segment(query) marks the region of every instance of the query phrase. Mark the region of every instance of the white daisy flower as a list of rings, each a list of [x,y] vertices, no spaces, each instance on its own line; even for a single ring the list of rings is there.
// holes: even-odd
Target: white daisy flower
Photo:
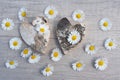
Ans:
[[[81,10],[75,10],[72,15],[73,20],[75,21],[82,22],[85,18],[85,13]]]
[[[12,30],[14,26],[14,23],[12,19],[7,18],[2,20],[2,24],[1,25],[3,30],[8,30],[6,31],[11,30]]]
[[[96,53],[97,49],[95,45],[94,44],[90,44],[90,43],[86,45],[85,50],[85,51],[87,54],[91,54],[91,55]]]
[[[31,63],[38,63],[40,60],[40,55],[38,54],[33,54],[29,57],[28,62]]]
[[[62,58],[62,54],[60,50],[61,49],[56,48],[52,50],[51,59],[56,62],[57,61],[58,61]]]
[[[69,35],[67,39],[69,43],[73,45],[78,43],[81,39],[81,36],[78,31],[74,30],[69,34]]]
[[[54,68],[52,65],[48,64],[41,72],[44,76],[51,76],[53,74]]]
[[[101,71],[106,69],[108,64],[108,62],[106,58],[100,58],[95,61],[95,65],[94,65],[96,69],[101,70]]]
[[[14,60],[7,60],[7,62],[5,64],[6,67],[10,69],[14,69],[18,66],[18,62]]]
[[[106,31],[110,30],[112,26],[112,25],[111,21],[107,18],[103,18],[102,21],[101,19],[99,23],[101,30]]]
[[[32,54],[32,50],[30,48],[26,48],[21,52],[21,56],[24,58],[28,57]]]
[[[12,50],[17,50],[21,48],[22,44],[22,42],[20,38],[15,37],[13,38],[9,41],[9,45]]]
[[[24,20],[27,15],[27,9],[25,8],[21,8],[18,13],[19,20],[24,21]]]
[[[47,24],[43,24],[41,25],[37,25],[36,30],[37,31],[42,35],[45,34],[49,32],[49,26]]]
[[[111,50],[116,48],[117,45],[116,44],[115,40],[110,38],[108,38],[107,40],[106,38],[104,45],[107,50]]]
[[[52,19],[56,17],[58,13],[58,12],[54,6],[48,6],[45,10],[45,14],[47,18]]]
[[[79,61],[78,61],[72,64],[72,66],[73,70],[78,71],[84,70],[83,69],[85,65],[83,62]]]

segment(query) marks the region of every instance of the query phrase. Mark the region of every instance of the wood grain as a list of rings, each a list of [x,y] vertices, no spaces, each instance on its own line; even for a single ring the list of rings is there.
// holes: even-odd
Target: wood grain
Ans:
[[[80,80],[78,79],[85,80],[120,80],[120,67],[119,69],[120,63],[120,35],[119,37],[120,31],[120,25],[119,27],[120,19],[120,0],[0,0],[0,24],[3,18],[12,18],[15,23],[15,25],[14,30],[10,31],[4,31],[0,28],[0,80]],[[17,15],[18,11],[21,7],[25,7],[27,8],[29,13],[28,17],[42,16],[40,15],[44,16],[43,11],[44,13],[44,9],[49,5],[54,5],[57,9],[59,11],[59,15],[53,20],[49,20],[51,32],[50,42],[48,46],[48,50],[47,53],[50,53],[52,48],[59,47],[57,43],[56,45],[56,40],[54,32],[58,22],[62,17],[66,17],[70,19],[73,24],[76,23],[72,20],[71,16],[72,12],[77,9],[81,9],[85,12],[86,16],[86,18],[84,22],[85,25],[86,23],[86,34],[83,41],[67,55],[63,56],[63,57],[60,61],[55,63],[56,62],[51,61],[49,55],[42,55],[41,57],[41,61],[37,64],[28,64],[27,59],[23,59],[20,55],[21,50],[27,47],[23,42],[23,44],[21,49],[17,51],[14,51],[10,49],[8,43],[11,38],[16,36],[20,37],[18,30],[19,27],[21,22],[18,19]],[[93,66],[93,62],[95,58],[101,56],[108,58],[109,62],[109,64],[108,68],[104,71],[97,71]],[[98,23],[100,19],[105,17],[109,18],[112,22],[113,26],[111,30],[107,32],[104,32],[99,29]],[[118,45],[117,49],[110,51],[106,51],[103,45],[104,40],[109,37],[111,38],[115,38],[118,44]],[[54,74],[52,76],[48,77],[44,77],[40,72],[40,71],[47,63],[53,64],[55,68]],[[97,54],[91,56],[86,54],[84,51],[84,47],[88,42],[95,43],[98,48]],[[83,71],[79,72],[73,71],[71,67],[71,63],[77,60],[83,60],[86,65],[86,66]],[[19,66],[15,69],[14,70],[6,69],[4,65],[7,59],[13,59],[18,60],[19,64]]]

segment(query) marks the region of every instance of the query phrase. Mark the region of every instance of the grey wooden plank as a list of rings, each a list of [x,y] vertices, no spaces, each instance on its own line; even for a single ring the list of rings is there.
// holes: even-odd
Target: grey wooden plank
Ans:
[[[0,0],[0,24],[2,20],[3,19],[8,17],[14,20],[16,26],[15,26],[14,30],[10,31],[4,31],[0,28],[0,80],[28,80],[26,79],[33,80],[47,80],[57,80],[76,80],[81,79],[86,80],[90,79],[91,80],[93,79],[98,80],[104,79],[102,80],[120,80],[120,67],[119,69],[120,63],[120,53],[119,55],[120,49],[120,37],[119,39],[120,30],[119,24],[120,18],[120,1],[118,0],[89,0],[38,0],[4,0]],[[20,23],[17,16],[17,13],[20,7],[25,7],[28,9],[29,13],[28,17],[33,17],[42,15],[43,17],[44,15],[43,13],[44,9],[49,5],[55,5],[59,12],[59,15],[53,20],[49,20],[50,24],[51,33],[50,42],[48,46],[48,50],[47,51],[48,55],[41,55],[41,61],[37,64],[29,64],[26,59],[21,58],[20,55],[21,50],[27,46],[23,43],[22,47],[20,50],[16,51],[11,50],[8,45],[8,41],[13,37],[16,36],[20,37],[18,30]],[[82,42],[67,55],[64,55],[62,59],[58,62],[54,62],[50,60],[49,54],[53,48],[58,47],[58,45],[56,42],[56,40],[54,32],[57,24],[59,20],[63,17],[68,17],[71,21],[72,24],[75,24],[71,17],[72,12],[77,9],[83,9],[86,14],[86,18],[84,22],[85,25],[86,23],[86,34]],[[105,71],[98,71],[94,68],[92,63],[95,58],[101,56],[108,58],[109,62],[109,66],[108,67]],[[113,25],[112,29],[108,32],[104,32],[99,29],[98,24],[99,20],[104,17],[107,17],[112,21]],[[109,37],[114,38],[117,40],[118,45],[117,49],[110,51],[106,51],[103,45],[104,40]],[[86,54],[84,51],[84,47],[87,42],[95,43],[98,48],[98,50],[97,54],[91,56]],[[44,77],[40,72],[40,71],[47,63],[50,63],[54,65],[55,69],[55,71],[53,75],[49,77]],[[71,63],[77,60],[83,60],[86,65],[86,66],[83,71],[79,72],[73,71],[71,67]],[[11,59],[13,58],[19,61],[19,65],[16,69],[12,70],[6,69],[4,64],[7,59]]]

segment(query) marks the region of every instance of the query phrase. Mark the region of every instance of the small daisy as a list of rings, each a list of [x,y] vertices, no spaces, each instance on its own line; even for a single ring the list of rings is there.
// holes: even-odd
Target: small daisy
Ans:
[[[54,6],[48,6],[45,10],[45,15],[50,19],[52,19],[56,17],[58,13],[58,12]]]
[[[32,54],[32,50],[30,48],[26,48],[21,52],[21,56],[24,58],[28,57]]]
[[[40,55],[38,54],[33,54],[29,57],[28,62],[31,63],[38,63],[40,60]]]
[[[68,39],[67,39],[69,43],[73,45],[78,43],[81,39],[81,36],[78,31],[75,30],[73,31],[69,34]]]
[[[110,38],[106,40],[105,41],[104,45],[107,50],[111,50],[116,48],[117,45],[116,44],[115,40]]]
[[[17,50],[21,48],[22,44],[22,42],[20,38],[15,37],[13,38],[9,41],[10,48],[13,50]]]
[[[36,30],[37,31],[42,35],[46,33],[48,33],[49,29],[49,26],[46,24],[42,24],[44,25],[37,25]]]
[[[85,15],[83,11],[81,10],[75,10],[72,15],[73,20],[76,21],[81,22],[85,19]]]
[[[18,62],[14,60],[7,60],[7,62],[5,64],[6,67],[10,69],[14,69],[18,66]]]
[[[73,70],[77,71],[81,71],[84,67],[86,65],[82,62],[78,61],[72,64],[72,66]]]
[[[56,48],[54,49],[53,50],[51,55],[51,59],[56,62],[57,61],[58,61],[62,58],[62,54],[60,50],[61,49]]]
[[[88,54],[92,54],[91,55],[96,53],[96,49],[97,50],[95,45],[93,44],[89,44],[91,43],[87,44],[85,48],[85,52]]]
[[[101,19],[99,23],[101,30],[106,31],[110,30],[112,26],[112,25],[111,21],[107,18],[103,18],[102,21]]]
[[[53,74],[54,68],[52,65],[49,64],[41,71],[44,76],[51,76]]]
[[[21,8],[18,13],[19,20],[24,21],[24,20],[27,15],[27,9],[25,8]]]
[[[12,30],[14,26],[14,23],[12,19],[7,18],[2,20],[2,24],[1,25],[3,30],[8,30],[6,31],[11,30]]]
[[[94,65],[96,69],[101,70],[101,71],[106,69],[108,64],[108,62],[106,58],[100,58],[95,61],[95,65]]]

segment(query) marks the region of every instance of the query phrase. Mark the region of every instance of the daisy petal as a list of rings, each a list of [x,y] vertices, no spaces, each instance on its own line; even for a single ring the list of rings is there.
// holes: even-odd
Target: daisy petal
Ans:
[[[82,61],[78,61],[72,64],[72,66],[73,70],[78,71],[78,72],[82,70],[83,70],[83,69],[85,65]]]
[[[51,55],[51,59],[56,62],[57,61],[58,61],[62,58],[62,54],[60,50],[61,49],[56,48],[54,50],[53,48]]]
[[[22,42],[20,38],[16,37],[15,37],[11,39],[10,38],[9,45],[12,50],[17,50],[21,48],[22,44]]]
[[[53,74],[54,68],[52,65],[49,64],[41,71],[44,76],[51,76]]]
[[[7,19],[3,19],[2,22],[1,26],[3,30],[4,30],[8,31],[13,29],[14,25],[14,23],[12,19],[6,18]]]
[[[106,58],[98,58],[95,62],[94,67],[95,65],[95,68],[101,71],[105,70],[107,68],[108,62]]]
[[[45,12],[44,12],[46,16],[48,19],[52,19],[56,17],[58,13],[58,12],[54,6],[48,6],[45,10]]]
[[[83,11],[81,10],[75,10],[72,15],[73,20],[76,21],[81,22],[85,19],[85,15]]]
[[[112,25],[111,21],[107,18],[104,18],[100,20],[99,25],[101,30],[106,31],[110,30],[112,26]]]

